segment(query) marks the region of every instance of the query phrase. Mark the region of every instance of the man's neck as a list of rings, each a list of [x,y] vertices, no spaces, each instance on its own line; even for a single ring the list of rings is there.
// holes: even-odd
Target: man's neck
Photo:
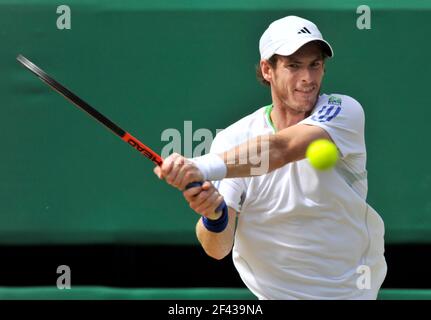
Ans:
[[[289,106],[284,106],[280,103],[276,103],[274,100],[272,110],[270,116],[273,123],[277,131],[281,130],[296,124],[304,119],[310,115],[311,111],[305,112],[300,112],[288,107]]]

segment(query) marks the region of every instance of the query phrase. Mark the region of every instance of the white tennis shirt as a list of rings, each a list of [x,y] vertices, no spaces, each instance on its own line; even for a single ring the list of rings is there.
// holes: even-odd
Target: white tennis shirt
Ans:
[[[375,299],[386,274],[386,264],[384,256],[384,224],[379,215],[366,203],[367,187],[366,156],[364,133],[365,116],[361,105],[350,96],[335,94],[330,95],[322,94],[319,98],[310,116],[299,123],[322,127],[329,134],[339,149],[340,159],[334,169],[327,171],[318,171],[311,166],[306,159],[288,164],[263,176],[225,179],[214,183],[224,197],[227,205],[235,209],[239,214],[232,255],[234,264],[247,287],[260,299]],[[220,153],[259,135],[275,133],[269,114],[272,106],[266,106],[243,118],[219,133],[214,140],[211,149],[211,153]]]

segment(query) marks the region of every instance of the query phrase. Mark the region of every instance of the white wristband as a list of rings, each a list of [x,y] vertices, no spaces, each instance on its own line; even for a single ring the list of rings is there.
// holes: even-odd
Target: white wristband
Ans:
[[[204,176],[204,181],[209,180],[213,181],[214,180],[221,180],[226,177],[227,171],[227,167],[222,158],[220,158],[216,153],[210,153],[203,156],[198,157],[189,159],[191,161],[195,164]]]

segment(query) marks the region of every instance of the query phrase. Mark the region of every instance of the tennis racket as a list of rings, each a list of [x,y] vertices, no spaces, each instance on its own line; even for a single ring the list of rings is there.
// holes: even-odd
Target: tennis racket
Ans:
[[[118,126],[75,94],[54,79],[28,59],[21,54],[17,56],[17,60],[27,69],[33,73],[54,90],[62,95],[76,106],[86,112],[92,117],[109,129],[132,147],[154,163],[159,166],[163,163],[162,157],[129,133]],[[217,213],[223,210],[223,213],[227,213],[227,207],[224,200],[216,210]],[[186,189],[202,185],[204,182],[194,182],[187,185]]]

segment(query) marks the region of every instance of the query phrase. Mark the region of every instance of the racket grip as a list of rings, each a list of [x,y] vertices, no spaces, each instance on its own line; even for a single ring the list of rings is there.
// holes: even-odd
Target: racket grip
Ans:
[[[215,212],[219,212],[222,211],[222,213],[227,215],[228,213],[228,209],[226,204],[224,200],[223,201],[216,209]],[[186,190],[195,187],[202,186],[203,184],[203,182],[191,182],[193,183],[189,183],[186,187]]]

